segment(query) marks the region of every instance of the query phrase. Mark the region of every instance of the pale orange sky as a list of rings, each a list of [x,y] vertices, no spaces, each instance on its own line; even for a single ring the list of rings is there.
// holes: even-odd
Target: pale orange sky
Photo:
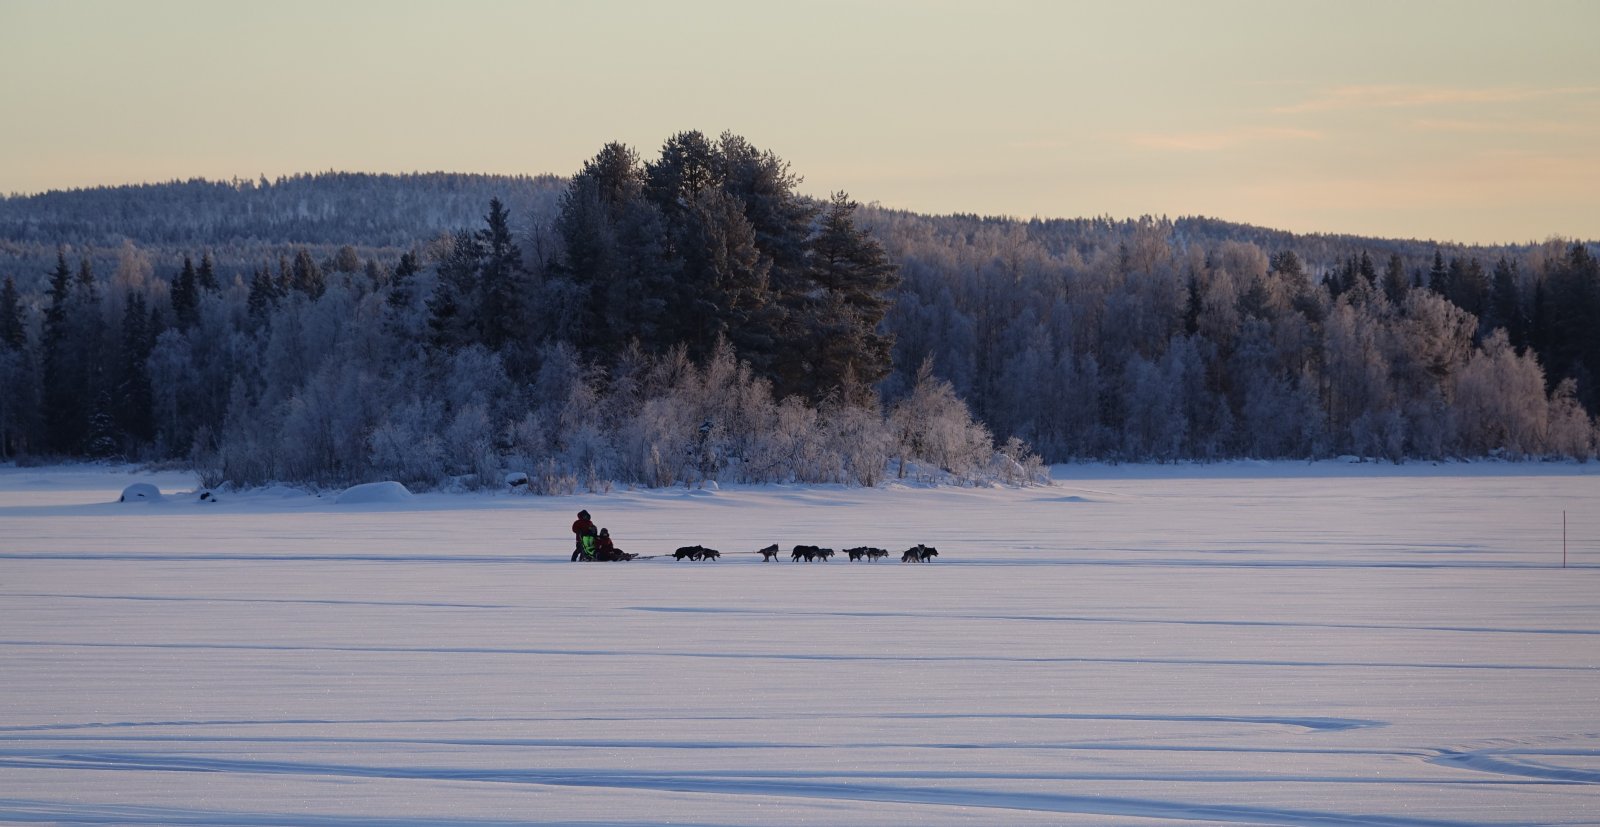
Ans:
[[[1199,214],[1286,229],[1493,243],[1600,235],[1600,2],[1028,2],[583,2],[87,2],[0,0],[0,192],[15,192],[191,177],[226,178],[326,170],[572,173],[607,140],[623,140],[649,156],[674,131],[731,129],[790,161],[811,194],[845,189],[858,199],[919,211],[1055,217]]]

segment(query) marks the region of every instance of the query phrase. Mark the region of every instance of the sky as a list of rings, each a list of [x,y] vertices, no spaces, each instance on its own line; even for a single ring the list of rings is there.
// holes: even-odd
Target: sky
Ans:
[[[330,170],[572,174],[607,141],[620,140],[649,157],[674,132],[730,130],[789,161],[810,195],[845,190],[856,200],[921,212],[1045,217],[1198,215],[1293,230],[1495,244],[1600,236],[1600,1],[1412,2],[814,2],[499,2],[147,0],[0,0],[0,192],[12,193],[185,178],[248,178]]]

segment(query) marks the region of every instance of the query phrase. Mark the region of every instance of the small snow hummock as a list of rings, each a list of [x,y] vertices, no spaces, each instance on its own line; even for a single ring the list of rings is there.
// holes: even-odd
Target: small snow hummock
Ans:
[[[504,479],[504,484],[508,487],[513,489],[529,485],[530,479],[528,473],[518,471],[508,473]]]
[[[157,502],[162,501],[163,497],[159,489],[154,485],[147,483],[135,483],[126,487],[119,498],[119,502]]]
[[[412,493],[401,483],[394,480],[357,485],[347,489],[336,497],[335,503],[340,505],[357,504],[392,503],[404,502],[412,498]]]

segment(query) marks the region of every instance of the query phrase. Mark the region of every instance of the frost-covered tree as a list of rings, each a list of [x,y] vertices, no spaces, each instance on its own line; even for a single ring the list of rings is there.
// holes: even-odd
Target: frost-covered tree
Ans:
[[[897,477],[904,478],[911,462],[951,475],[958,479],[965,479],[987,464],[994,449],[991,435],[985,427],[973,419],[965,403],[957,396],[951,383],[934,376],[932,361],[925,361],[910,394],[894,404],[890,418],[895,437],[898,460]]]

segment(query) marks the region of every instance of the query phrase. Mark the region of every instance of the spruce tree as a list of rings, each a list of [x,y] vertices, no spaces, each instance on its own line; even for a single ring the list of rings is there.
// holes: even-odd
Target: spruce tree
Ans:
[[[182,269],[171,285],[170,298],[176,327],[182,332],[198,324],[199,312],[198,276],[191,258],[185,255]]]
[[[0,288],[0,345],[16,350],[22,350],[27,344],[26,331],[19,294],[13,277],[7,276]]]
[[[139,442],[146,442],[154,436],[153,395],[146,363],[154,343],[146,301],[142,293],[132,292],[128,297],[122,322],[121,341],[121,377],[118,387],[115,407],[117,424],[123,434]]]
[[[111,412],[111,399],[108,391],[101,389],[91,398],[82,451],[88,456],[95,459],[106,459],[118,455],[120,442],[116,425]]]
[[[267,325],[273,306],[279,295],[275,282],[264,267],[256,270],[252,277],[246,302],[248,317],[254,329],[261,329]]]
[[[391,311],[397,312],[409,308],[414,297],[414,279],[421,269],[415,252],[407,252],[402,254],[389,282],[389,290],[385,303]]]
[[[1449,272],[1443,259],[1441,251],[1436,249],[1433,263],[1428,275],[1427,286],[1435,292],[1448,298],[1451,288],[1449,281]]]
[[[66,262],[63,248],[58,248],[58,262],[50,277],[49,285],[50,303],[46,310],[42,348],[43,380],[41,399],[46,449],[61,453],[69,453],[76,449],[83,432],[83,401],[80,395],[84,366],[77,359],[73,347],[71,310],[72,298],[72,273]]]
[[[483,255],[479,280],[478,324],[480,341],[492,351],[501,351],[520,337],[525,325],[523,303],[525,299],[525,282],[519,246],[512,239],[507,212],[499,198],[491,200],[485,228],[476,234]]]
[[[1499,328],[1506,330],[1510,344],[1520,350],[1528,345],[1527,322],[1522,307],[1516,265],[1501,256],[1493,271],[1490,300],[1483,317],[1483,327],[1486,332]]]
[[[1402,304],[1411,286],[1404,267],[1404,263],[1399,253],[1392,253],[1387,263],[1382,279],[1382,288],[1385,295],[1392,304],[1398,307]]]
[[[435,349],[450,350],[478,343],[478,280],[483,254],[475,234],[467,230],[460,230],[455,235],[449,250],[438,266],[438,281],[427,303],[429,311],[430,343]]]
[[[1367,251],[1363,250],[1360,255],[1356,270],[1357,275],[1369,286],[1377,286],[1377,274],[1374,263]]]
[[[91,308],[98,304],[99,299],[98,284],[90,260],[86,257],[80,260],[80,266],[74,284],[74,299],[81,308]]]
[[[0,460],[8,460],[25,451],[35,414],[36,382],[19,295],[13,277],[6,277],[0,289]]]
[[[203,254],[200,265],[196,273],[196,286],[201,290],[214,293],[220,291],[220,285],[215,271],[215,267],[211,254],[208,252]]]

